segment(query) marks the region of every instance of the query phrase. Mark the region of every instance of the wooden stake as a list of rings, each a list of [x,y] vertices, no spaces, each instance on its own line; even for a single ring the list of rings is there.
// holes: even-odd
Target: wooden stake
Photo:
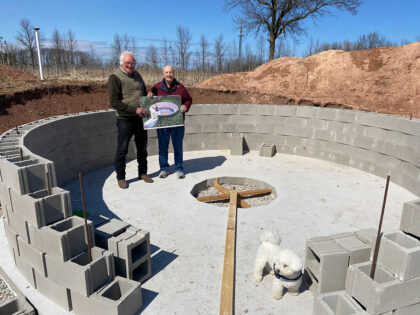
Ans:
[[[272,189],[267,188],[269,189],[261,189],[253,190],[249,191],[237,192],[238,197],[250,196],[268,194],[272,192]],[[204,202],[216,201],[229,199],[230,198],[230,194],[221,194],[223,195],[218,195],[208,196],[198,197],[197,200]]]
[[[51,192],[49,180],[49,175],[48,170],[45,174],[45,178],[46,186],[47,194],[50,195],[51,195]]]
[[[21,161],[23,161],[23,153],[22,148],[19,148],[19,150]]]
[[[218,179],[216,179],[215,182],[214,186],[217,190],[223,194],[229,194],[229,190],[228,190],[218,183]],[[251,205],[244,201],[239,198],[238,197],[237,205],[242,208],[250,208],[251,206]]]
[[[18,129],[18,126],[16,126],[16,130],[17,134],[21,134],[20,133]]]
[[[91,247],[87,221],[86,214],[85,202],[83,185],[82,180],[82,174],[83,173],[79,172],[79,179],[80,187],[82,202],[83,212],[85,227],[85,231],[88,248],[88,261],[90,264],[92,260],[91,251]]]
[[[379,245],[381,230],[383,219],[385,207],[387,196],[388,188],[390,179],[390,175],[388,175],[387,178],[383,203],[380,219],[379,224],[376,240],[372,262],[370,276],[373,280],[374,278],[376,263],[379,249]]]
[[[220,308],[220,315],[227,315],[234,314],[234,299],[235,277],[235,261],[236,239],[236,228],[237,206],[237,198],[238,194],[235,189],[230,192],[230,198],[227,227],[226,236],[225,246],[224,267],[222,280],[222,284]]]

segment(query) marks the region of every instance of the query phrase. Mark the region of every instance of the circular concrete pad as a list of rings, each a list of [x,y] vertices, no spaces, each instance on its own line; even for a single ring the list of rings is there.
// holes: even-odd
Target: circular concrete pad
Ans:
[[[83,176],[87,210],[91,214],[101,213],[106,216],[115,217],[150,232],[152,256],[152,277],[142,285],[143,301],[142,314],[217,314],[219,309],[227,218],[227,208],[219,208],[197,201],[190,193],[195,184],[210,178],[226,176],[250,178],[266,182],[275,187],[278,196],[270,205],[247,209],[238,209],[237,227],[235,309],[237,314],[312,314],[313,295],[307,290],[296,297],[286,294],[282,300],[274,300],[271,295],[272,276],[266,276],[261,284],[253,280],[253,266],[261,232],[266,229],[278,231],[282,238],[282,246],[293,249],[304,259],[305,243],[307,238],[363,229],[372,227],[377,228],[384,195],[385,179],[345,166],[315,159],[289,155],[278,154],[271,158],[257,156],[258,152],[251,152],[243,156],[230,156],[228,151],[197,151],[184,153],[185,179],[179,179],[172,173],[165,179],[158,178],[159,169],[157,156],[149,156],[149,171],[156,182],[150,184],[137,180],[137,164],[134,160],[127,165],[127,179],[130,185],[126,190],[119,189],[112,166]],[[389,189],[382,231],[398,229],[403,203],[418,198],[406,190],[391,183]],[[73,209],[81,208],[79,184],[77,180],[65,188],[70,189],[73,202]]]

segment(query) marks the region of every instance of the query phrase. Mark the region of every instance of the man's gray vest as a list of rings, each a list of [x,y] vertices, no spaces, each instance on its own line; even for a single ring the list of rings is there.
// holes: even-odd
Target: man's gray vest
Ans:
[[[121,101],[131,107],[138,108],[140,105],[139,97],[144,96],[143,92],[145,84],[139,72],[134,71],[132,75],[129,75],[125,73],[119,68],[112,73],[120,79],[121,83],[121,94],[122,98]],[[138,115],[123,111],[117,111],[116,113],[117,117],[122,117],[120,118],[129,117],[135,117]]]

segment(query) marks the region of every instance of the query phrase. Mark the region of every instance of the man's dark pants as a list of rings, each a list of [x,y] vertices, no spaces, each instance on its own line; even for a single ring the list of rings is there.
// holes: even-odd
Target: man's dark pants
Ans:
[[[142,120],[140,117],[135,117],[128,119],[116,119],[117,123],[118,140],[116,157],[115,160],[115,168],[118,180],[125,179],[126,157],[128,150],[129,142],[134,134],[137,151],[138,175],[147,174],[147,130],[144,130]]]

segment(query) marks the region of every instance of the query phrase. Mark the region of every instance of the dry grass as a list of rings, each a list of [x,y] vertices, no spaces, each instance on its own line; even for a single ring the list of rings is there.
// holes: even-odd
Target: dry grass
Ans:
[[[81,69],[71,69],[57,73],[51,69],[44,69],[44,78],[43,82],[39,79],[33,80],[28,80],[20,82],[0,82],[0,95],[12,95],[16,93],[38,89],[49,88],[63,85],[84,85],[92,83],[99,84],[106,84],[109,76],[113,71],[115,69],[107,69],[97,68],[95,69],[87,68]],[[203,72],[199,71],[183,70],[178,69],[176,73],[177,80],[188,86],[194,86],[218,74],[217,73]],[[156,68],[151,68],[141,67],[137,69],[141,74],[146,84],[151,85],[162,80],[162,73],[160,69]],[[27,71],[30,72],[39,77],[39,73],[36,71]]]

